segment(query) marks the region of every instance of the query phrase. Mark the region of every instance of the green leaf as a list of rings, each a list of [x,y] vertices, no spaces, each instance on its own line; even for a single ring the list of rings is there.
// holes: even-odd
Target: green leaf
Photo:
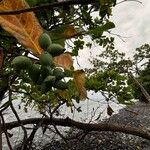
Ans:
[[[115,28],[115,24],[112,22],[107,22],[106,24],[102,26],[103,31],[106,31],[110,29]]]
[[[99,26],[89,31],[89,35],[90,34],[95,38],[101,37],[103,33],[103,29],[102,26]]]
[[[82,112],[81,107],[79,107],[76,109],[78,112]]]

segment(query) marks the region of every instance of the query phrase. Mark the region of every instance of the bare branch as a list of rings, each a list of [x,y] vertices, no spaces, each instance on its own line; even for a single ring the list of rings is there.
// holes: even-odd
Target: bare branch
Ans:
[[[9,136],[7,131],[6,124],[4,118],[2,114],[0,114],[1,120],[2,120],[2,124],[1,124],[3,128],[3,131],[5,135],[9,149],[12,150],[13,150],[11,143],[9,139]]]
[[[94,0],[69,0],[67,1],[57,2],[46,4],[39,6],[32,7],[28,8],[15,10],[5,11],[0,11],[0,15],[14,15],[23,13],[28,12],[35,11],[33,12],[38,11],[45,9],[50,9],[58,7],[66,6],[71,5],[77,5],[82,4],[82,5],[86,4],[90,4],[94,3],[93,4],[97,2]]]
[[[17,119],[17,120],[21,127],[24,133],[24,136],[23,141],[26,141],[27,137],[27,132],[25,128],[22,124],[17,112],[16,111],[12,103],[12,92],[10,88],[10,82],[9,85],[9,99],[10,107],[12,111]],[[22,147],[24,147],[24,143],[23,142]]]
[[[56,126],[73,127],[77,127],[75,128],[87,131],[104,131],[121,132],[126,134],[130,134],[138,136],[148,140],[150,140],[150,132],[148,130],[130,126],[126,126],[121,124],[120,125],[116,124],[104,123],[92,124],[75,121],[67,117],[66,119],[56,118],[51,118],[53,119],[47,118],[43,118],[42,120],[43,124],[48,125],[52,125],[54,122]],[[29,119],[21,120],[21,121],[23,125],[30,124],[36,124],[40,122],[41,120],[41,118],[31,118]],[[6,123],[5,125],[7,129],[11,129],[17,127],[21,126],[20,125],[17,121],[12,121],[14,122]],[[4,128],[2,125],[2,129]]]

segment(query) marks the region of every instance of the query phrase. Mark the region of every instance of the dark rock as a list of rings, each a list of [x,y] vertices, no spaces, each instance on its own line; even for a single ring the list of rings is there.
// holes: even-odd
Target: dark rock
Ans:
[[[150,141],[144,139],[136,136],[127,134],[112,132],[91,132],[84,137],[86,138],[77,139],[69,140],[66,145],[66,143],[62,140],[58,141],[53,141],[45,146],[42,150],[150,150]],[[150,128],[150,104],[148,103],[137,102],[134,106],[127,107],[119,111],[119,113],[112,116],[108,119],[104,120],[104,122],[114,123],[128,125],[139,127]],[[83,131],[74,132],[76,133],[72,133],[72,137],[73,136],[78,133]]]

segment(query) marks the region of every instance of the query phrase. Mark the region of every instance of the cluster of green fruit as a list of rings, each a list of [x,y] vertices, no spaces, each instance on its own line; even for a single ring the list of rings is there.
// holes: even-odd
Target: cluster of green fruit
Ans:
[[[57,56],[61,54],[65,51],[64,47],[59,44],[55,43],[52,43],[52,41],[50,37],[47,33],[43,33],[39,38],[39,43],[40,47],[46,51],[51,55],[53,56],[51,57],[53,57]]]
[[[66,82],[62,81],[62,80],[65,76],[63,69],[55,67],[54,63],[53,62],[53,57],[61,54],[64,52],[64,48],[60,45],[58,44],[52,43],[51,39],[49,35],[45,33],[44,33],[40,36],[39,40],[39,44],[45,51],[40,55],[39,59],[39,63],[32,63],[31,59],[25,56],[18,56],[13,59],[12,64],[15,69],[19,71],[21,70],[25,70],[27,71],[29,76],[34,83],[41,86],[40,87],[43,94],[49,91],[52,87],[55,88],[62,90],[67,89],[68,87]]]

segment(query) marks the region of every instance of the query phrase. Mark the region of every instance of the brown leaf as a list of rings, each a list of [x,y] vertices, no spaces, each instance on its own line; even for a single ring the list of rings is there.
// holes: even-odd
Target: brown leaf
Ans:
[[[3,50],[4,49],[0,48],[0,70],[2,67],[4,59],[4,55]]]
[[[74,81],[79,94],[79,95],[82,100],[87,98],[87,92],[85,86],[85,72],[82,70],[76,70],[74,73]]]
[[[107,113],[110,117],[111,116],[113,112],[114,112],[112,108],[108,105],[107,108]]]
[[[38,42],[39,37],[43,31],[35,16],[33,12],[25,12],[27,13],[23,13],[16,15],[1,15],[0,18],[0,24],[2,28],[11,34],[23,45],[35,54],[41,54],[42,50],[39,45]],[[4,11],[17,10],[29,7],[25,0],[2,0],[0,3],[0,11]]]
[[[71,70],[73,67],[73,61],[72,56],[68,53],[64,53],[58,56],[54,57],[54,61],[56,65],[56,66],[63,67],[65,69]]]
[[[61,99],[65,100],[66,105],[70,107],[73,106],[72,98],[67,89],[65,90],[58,90],[59,97],[61,97]]]
[[[58,93],[60,97],[68,101],[71,101],[71,98],[68,92],[68,90],[59,90]]]
[[[68,25],[68,26],[65,30],[63,36],[64,34],[64,38],[70,38],[77,34],[76,30],[75,30],[74,26],[70,25]]]

